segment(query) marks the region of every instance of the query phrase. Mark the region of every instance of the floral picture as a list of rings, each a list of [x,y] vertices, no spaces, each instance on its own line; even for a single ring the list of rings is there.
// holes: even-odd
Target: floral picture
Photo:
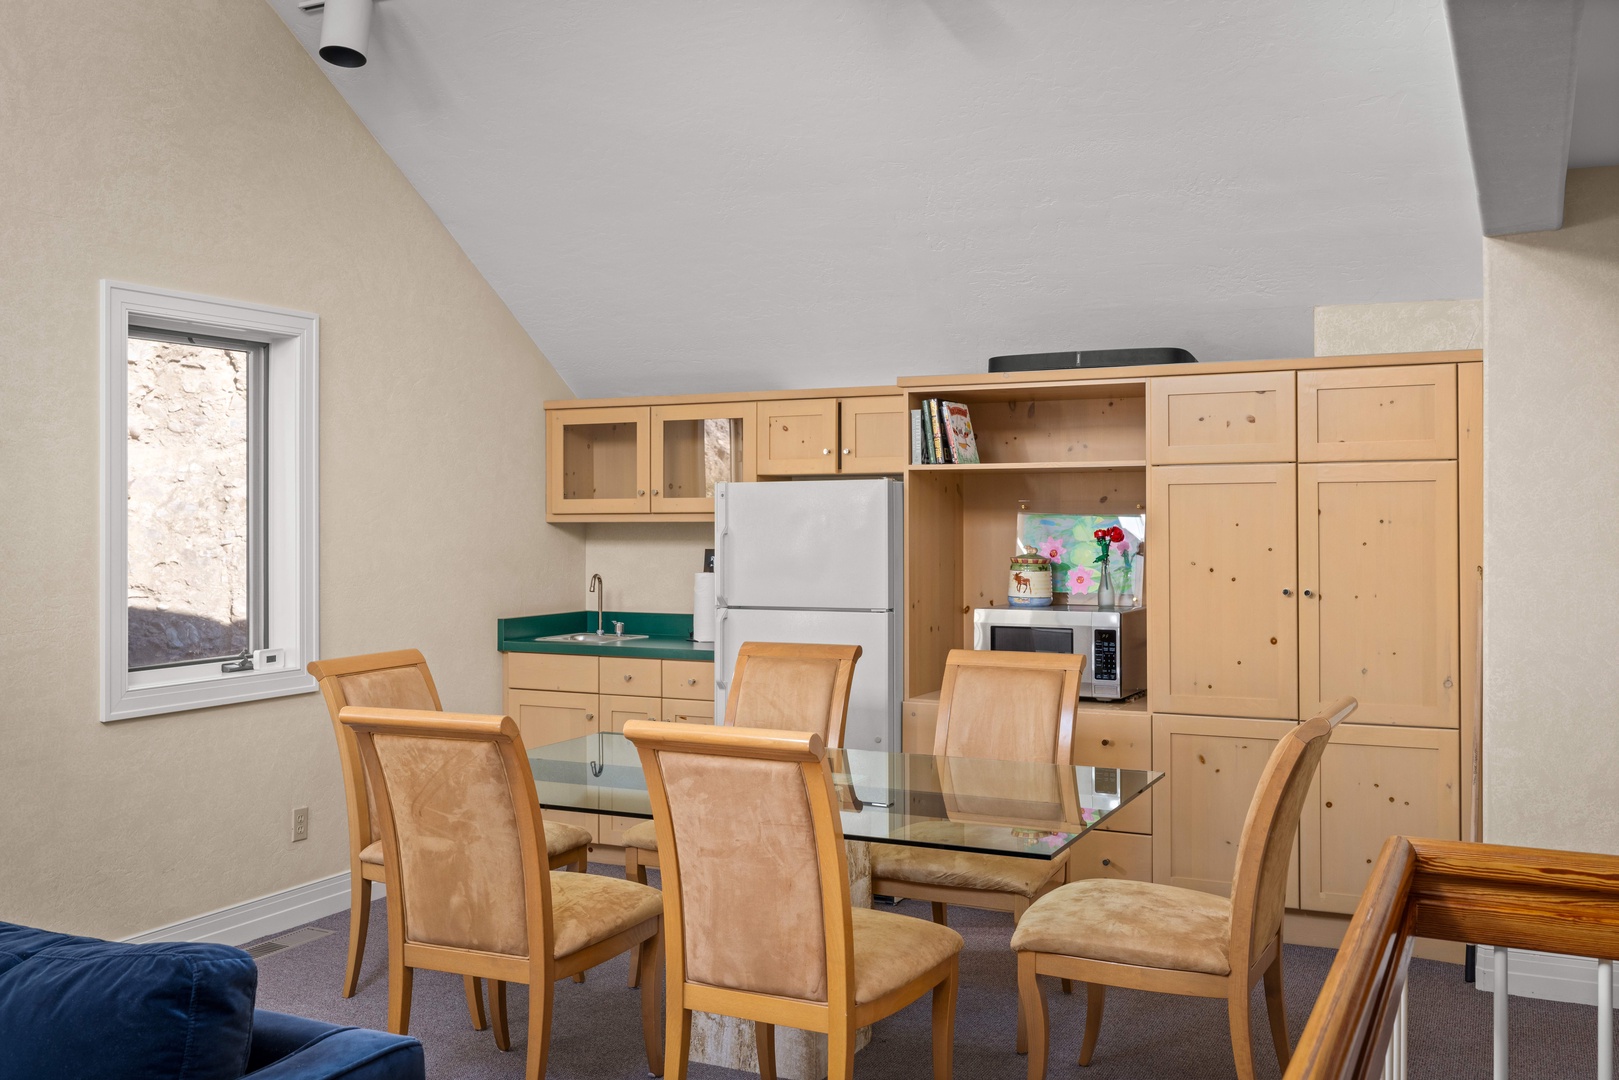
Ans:
[[[1101,553],[1095,537],[1098,532],[1119,529],[1124,538],[1110,541],[1109,564],[1115,592],[1119,596],[1141,596],[1141,573],[1145,567],[1137,560],[1145,530],[1145,518],[1140,515],[1115,516],[1021,513],[1017,517],[1018,552],[1042,555],[1052,563],[1053,592],[1066,595],[1066,602],[1072,604],[1094,603],[1099,588]]]

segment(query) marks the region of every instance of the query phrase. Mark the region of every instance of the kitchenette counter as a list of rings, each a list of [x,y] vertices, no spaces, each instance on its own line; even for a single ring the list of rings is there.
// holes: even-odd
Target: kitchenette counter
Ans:
[[[596,628],[596,614],[592,611],[568,612],[501,619],[497,621],[498,647],[501,652],[549,653],[713,662],[712,643],[691,641],[692,616],[684,614],[624,612],[605,612],[603,623],[610,637],[614,621],[623,622],[626,635],[648,636],[620,642],[574,642],[543,639],[569,634],[593,632]]]

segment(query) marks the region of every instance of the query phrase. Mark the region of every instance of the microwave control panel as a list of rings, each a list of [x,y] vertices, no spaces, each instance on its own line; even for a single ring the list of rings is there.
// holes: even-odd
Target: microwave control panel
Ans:
[[[1095,628],[1093,633],[1092,680],[1096,682],[1117,682],[1119,678],[1118,669],[1118,631],[1110,628]]]

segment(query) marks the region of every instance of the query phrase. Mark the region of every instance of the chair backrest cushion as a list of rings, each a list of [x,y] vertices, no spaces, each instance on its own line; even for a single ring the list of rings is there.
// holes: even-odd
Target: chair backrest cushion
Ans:
[[[433,711],[439,709],[439,703],[419,667],[412,665],[367,671],[335,677],[343,705],[379,708],[395,708]],[[363,785],[366,798],[371,842],[380,839],[380,826],[377,820],[375,798],[368,785]],[[346,753],[351,752],[353,735],[341,728],[334,711],[332,717],[340,747]]]
[[[77,1077],[117,1080],[159,1076],[176,1080],[239,1080],[247,1070],[258,968],[245,952],[224,945],[179,943],[125,944],[55,935],[0,923],[0,953],[10,961],[0,972],[0,1077],[36,1080]]]
[[[816,730],[829,740],[841,737],[841,732],[828,732],[838,666],[837,661],[756,655],[748,660],[739,687],[735,715],[727,720],[733,726],[795,731]]]
[[[1063,720],[1064,672],[1058,669],[1033,670],[1025,668],[973,665],[956,667],[945,729],[941,732],[944,755],[1035,762],[1053,762],[1059,741],[1059,727]]]
[[[379,733],[373,740],[387,788],[397,834],[405,914],[404,934],[407,941],[518,956],[528,956],[528,917],[520,836],[506,769],[495,742]]]
[[[801,768],[796,763],[664,750],[658,756],[676,843],[687,981],[811,1001],[827,1001],[826,929],[814,824]]]

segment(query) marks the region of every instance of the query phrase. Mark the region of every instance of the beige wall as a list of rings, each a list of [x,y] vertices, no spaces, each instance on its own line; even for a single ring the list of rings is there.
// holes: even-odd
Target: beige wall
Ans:
[[[618,610],[691,614],[693,606],[693,576],[702,569],[705,549],[714,547],[714,527],[710,523],[627,524],[604,523],[584,526],[586,543],[585,574],[600,573],[604,580],[606,608]],[[585,594],[585,609],[594,610],[595,598]],[[581,594],[587,582],[581,580]]]
[[[1471,349],[1482,348],[1483,301],[1477,300],[1426,301],[1317,306],[1314,310],[1314,343],[1316,356],[1336,356],[1415,351]]]
[[[585,573],[582,537],[543,524],[542,400],[571,393],[267,4],[245,0],[144,4],[59,0],[7,6],[0,60],[0,496],[0,919],[107,936],[134,933],[346,870],[344,820],[332,733],[318,694],[107,725],[97,722],[98,291],[104,277],[314,311],[321,316],[322,647],[327,656],[410,645],[424,649],[450,707],[492,711],[500,706],[495,618],[570,607]],[[311,806],[311,839],[290,844],[290,810]]]
[[[1619,167],[1568,172],[1564,225],[1561,230],[1485,240],[1485,636],[1486,662],[1483,783],[1485,839],[1496,842],[1619,853],[1619,800],[1614,797],[1619,753],[1619,573],[1616,569],[1619,493]]]

